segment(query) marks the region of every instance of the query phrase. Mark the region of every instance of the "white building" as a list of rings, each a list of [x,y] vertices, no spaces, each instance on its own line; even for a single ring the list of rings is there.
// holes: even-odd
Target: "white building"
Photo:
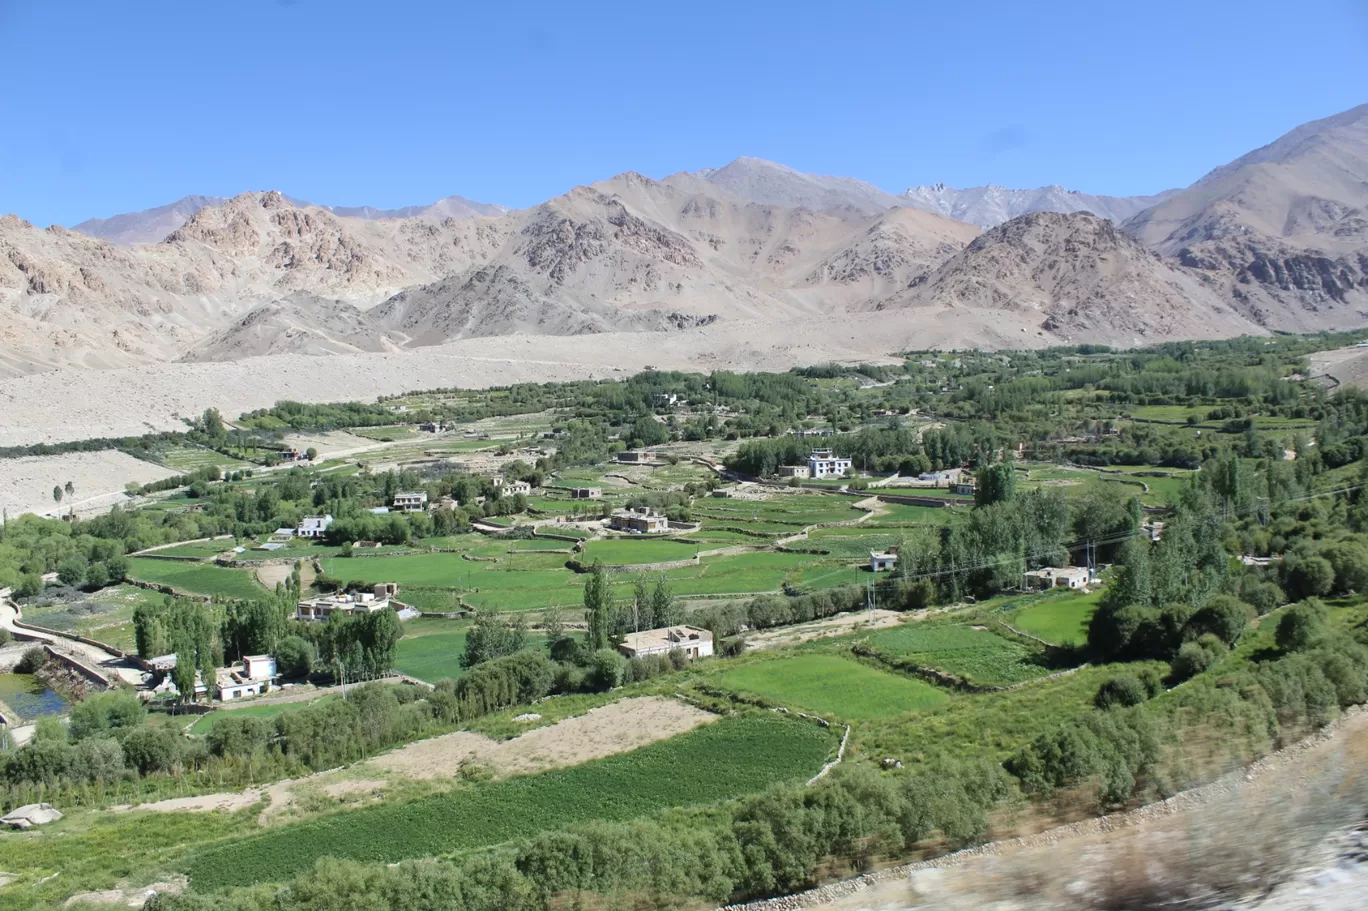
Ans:
[[[262,694],[270,692],[279,678],[275,657],[267,655],[245,656],[240,663],[218,671],[216,684],[217,696],[220,701],[231,701],[242,697]]]
[[[777,467],[776,476],[780,478],[796,478],[805,479],[810,477],[810,472],[808,466],[801,466],[786,465]]]
[[[304,517],[296,530],[297,535],[303,538],[316,539],[324,536],[333,519],[331,515],[309,516]]]
[[[676,626],[627,634],[618,650],[628,658],[667,654],[678,649],[691,659],[714,655],[712,634],[709,630],[688,626]]]
[[[669,528],[668,518],[664,515],[656,512],[648,507],[642,507],[634,510],[628,509],[615,511],[610,517],[609,524],[612,529],[619,531],[646,534],[655,534],[668,532]]]
[[[853,465],[852,459],[836,457],[832,450],[826,449],[813,450],[809,457],[808,464],[809,476],[815,479],[819,478],[844,476],[850,473]]]
[[[500,475],[495,475],[493,479],[494,486],[500,490],[502,496],[514,496],[520,494],[525,496],[530,495],[532,488],[530,483],[525,481],[505,481]]]
[[[895,568],[897,563],[898,557],[896,550],[891,550],[887,552],[870,551],[870,556],[869,567],[871,572],[878,572],[891,570]]]
[[[424,491],[401,491],[394,495],[392,506],[395,510],[406,512],[418,512],[425,511],[428,503],[428,494]]]
[[[602,488],[596,487],[579,487],[570,489],[570,498],[573,500],[590,500],[602,498]]]
[[[1040,589],[1063,587],[1076,590],[1085,588],[1091,580],[1091,574],[1087,567],[1067,567],[1063,568],[1048,567],[1024,573],[1027,588]]]
[[[398,588],[397,583],[382,583],[376,585],[373,592],[343,594],[297,601],[296,619],[308,621],[327,621],[334,612],[349,614],[368,614],[391,608],[398,610],[407,606],[396,600]]]

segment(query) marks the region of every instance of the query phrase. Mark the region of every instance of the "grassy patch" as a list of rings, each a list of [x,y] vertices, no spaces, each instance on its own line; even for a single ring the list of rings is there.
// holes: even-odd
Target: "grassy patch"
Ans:
[[[898,716],[935,708],[948,700],[943,691],[921,681],[881,671],[849,659],[823,654],[804,654],[798,656],[757,662],[728,670],[713,681],[718,685],[740,693],[758,696],[765,700],[851,720],[865,720]]]
[[[587,564],[597,559],[608,565],[630,565],[684,560],[693,558],[699,549],[698,545],[682,543],[665,539],[646,539],[617,538],[591,541],[585,545],[582,561]]]
[[[1086,642],[1088,625],[1100,599],[1101,591],[1087,595],[1074,595],[1048,600],[1022,609],[1013,616],[1010,622],[1020,630],[1057,645],[1081,645]]]
[[[244,570],[224,568],[210,564],[192,563],[134,557],[130,561],[129,575],[133,578],[169,586],[179,591],[197,594],[249,600],[263,597],[267,594],[266,590],[256,582],[250,573]]]
[[[202,715],[189,729],[189,733],[197,735],[206,735],[220,719],[230,716],[242,717],[247,716],[269,719],[290,711],[301,709],[309,705],[337,698],[335,694],[327,694],[314,700],[254,705],[245,705],[239,708],[221,709]]]
[[[986,685],[1008,685],[1035,679],[1050,674],[1052,670],[1039,662],[1040,652],[1001,637],[987,630],[979,630],[967,625],[941,625],[922,622],[913,622],[894,628],[877,632],[870,637],[870,643],[879,649],[909,660],[920,666],[932,668]]]
[[[462,672],[461,659],[464,653],[469,624],[463,621],[419,618],[404,624],[404,636],[397,645],[396,669],[411,676],[433,683],[444,678],[457,678]]]
[[[584,821],[630,819],[666,808],[716,802],[764,788],[770,784],[813,774],[829,754],[834,741],[829,733],[807,722],[768,715],[732,717],[644,748],[571,768],[478,785],[407,803],[390,804],[340,813],[211,848],[193,858],[188,871],[195,888],[202,890],[285,879],[328,855],[378,863],[468,851]]]

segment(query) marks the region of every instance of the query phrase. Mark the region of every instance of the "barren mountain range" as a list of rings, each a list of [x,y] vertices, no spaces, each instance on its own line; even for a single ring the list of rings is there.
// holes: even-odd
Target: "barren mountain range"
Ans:
[[[655,180],[630,172],[516,212],[452,197],[430,206],[388,211],[318,207],[272,192],[242,194],[227,200],[192,196],[156,210],[42,230],[14,216],[0,217],[0,373],[18,374],[66,366],[112,367],[171,360],[218,361],[257,355],[395,351],[487,336],[709,331],[764,325],[777,339],[797,322],[840,327],[858,312],[887,321],[890,338],[916,338],[919,325],[943,328],[928,344],[1015,346],[1087,341],[1117,343],[1362,325],[1368,302],[1368,113],[1368,105],[1303,126],[1180,190],[1149,197],[1097,197],[1052,187],[1031,191],[919,187],[898,196],[851,178],[814,176],[756,159]]]

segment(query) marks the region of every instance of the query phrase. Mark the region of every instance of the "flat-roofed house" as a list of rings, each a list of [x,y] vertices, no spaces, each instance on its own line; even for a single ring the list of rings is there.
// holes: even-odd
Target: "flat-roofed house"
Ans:
[[[570,498],[573,500],[593,500],[602,498],[602,488],[598,487],[579,487],[570,489]]]
[[[618,650],[628,658],[668,654],[677,649],[691,659],[714,655],[712,633],[708,630],[690,626],[675,626],[627,634]]]
[[[1091,580],[1091,573],[1087,567],[1047,567],[1025,573],[1025,580],[1028,588],[1043,589],[1061,587],[1077,590],[1085,588]]]
[[[850,474],[853,464],[852,459],[836,457],[831,449],[818,449],[812,451],[808,461],[809,477],[813,478],[838,477]]]
[[[651,510],[648,506],[633,510],[621,510],[614,512],[609,521],[610,527],[615,530],[643,534],[665,533],[670,529],[667,517]]]
[[[333,519],[332,515],[324,515],[320,516],[304,516],[296,530],[297,535],[303,538],[316,539],[324,536]]]
[[[381,583],[376,585],[373,592],[348,593],[297,601],[296,619],[307,621],[327,621],[334,612],[349,614],[368,614],[391,608],[398,610],[406,606],[396,599],[398,587],[396,583]]]
[[[405,512],[421,512],[426,510],[428,502],[428,494],[424,491],[401,491],[395,493],[392,503],[392,508]]]

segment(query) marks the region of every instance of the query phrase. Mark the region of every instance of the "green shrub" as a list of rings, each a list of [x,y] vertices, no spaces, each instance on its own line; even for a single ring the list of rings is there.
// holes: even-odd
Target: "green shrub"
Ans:
[[[1309,599],[1289,608],[1279,621],[1275,635],[1275,640],[1278,647],[1284,651],[1301,651],[1313,648],[1329,637],[1329,614],[1324,604],[1316,599]]]
[[[1146,701],[1149,695],[1147,688],[1136,676],[1126,674],[1114,677],[1102,684],[1094,699],[1095,706],[1100,709],[1106,709],[1116,706],[1127,707],[1141,704]]]

